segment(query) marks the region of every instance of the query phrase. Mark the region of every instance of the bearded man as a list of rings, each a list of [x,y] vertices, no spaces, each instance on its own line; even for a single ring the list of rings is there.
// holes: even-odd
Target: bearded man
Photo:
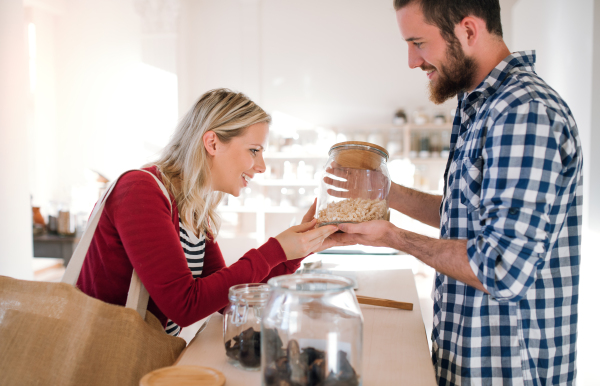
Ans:
[[[581,236],[582,185],[582,151],[577,125],[567,105],[534,71],[535,51],[510,53],[503,40],[499,0],[394,0],[400,33],[408,43],[409,67],[426,70],[432,101],[438,104],[458,95],[458,106],[454,120],[443,196],[431,195],[392,183],[389,199],[390,207],[429,225],[440,228],[440,239],[433,239],[398,228],[386,221],[338,225],[344,233],[330,236],[339,245],[359,244],[391,247],[409,253],[435,269],[434,316],[432,335],[432,359],[439,385],[574,385],[576,373],[577,308]],[[344,188],[344,182],[326,178],[327,184]]]

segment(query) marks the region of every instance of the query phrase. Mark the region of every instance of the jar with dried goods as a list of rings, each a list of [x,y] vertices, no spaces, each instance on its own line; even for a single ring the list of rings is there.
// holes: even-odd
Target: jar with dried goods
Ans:
[[[229,289],[229,304],[225,309],[223,316],[224,341],[226,353],[230,361],[234,366],[247,370],[258,370],[261,364],[260,357],[261,348],[260,350],[261,321],[264,307],[268,299],[270,287],[266,284],[243,284],[234,286]]]
[[[371,143],[350,141],[339,143],[331,147],[328,160],[324,172],[317,201],[317,211],[316,215],[319,226],[330,224],[349,223],[357,223],[374,220],[389,219],[389,204],[388,199],[391,182],[387,166],[388,152],[382,147]]]
[[[355,284],[352,279],[335,275],[306,273],[282,276],[270,279],[271,292],[262,321],[261,345],[262,349],[262,384],[267,386],[278,385],[295,385],[318,386],[322,385],[357,386],[362,385],[362,362],[363,318],[353,289]]]

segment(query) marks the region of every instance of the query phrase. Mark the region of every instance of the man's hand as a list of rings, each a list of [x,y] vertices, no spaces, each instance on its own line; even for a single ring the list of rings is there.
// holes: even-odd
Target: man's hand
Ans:
[[[334,245],[330,246],[350,245],[361,244],[361,245],[389,247],[395,229],[398,229],[388,221],[380,220],[371,221],[357,224],[343,223],[338,225],[338,229],[345,233],[335,233],[329,236],[330,237],[324,241],[328,242],[330,240]]]
[[[335,197],[346,198],[383,199],[387,196],[391,182],[381,171],[349,168],[340,167],[337,163],[333,162],[326,170],[327,173],[343,180],[337,180],[328,176],[324,176],[323,180],[327,185],[337,188],[327,190],[328,194]]]

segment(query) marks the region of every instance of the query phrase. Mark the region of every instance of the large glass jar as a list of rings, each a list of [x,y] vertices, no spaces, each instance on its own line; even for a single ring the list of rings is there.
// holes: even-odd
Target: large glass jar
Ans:
[[[339,143],[331,147],[328,160],[326,164],[317,202],[317,214],[318,226],[348,222],[353,223],[384,219],[389,221],[389,204],[388,199],[391,182],[388,171],[387,162],[389,155],[383,147],[371,143],[350,141]]]
[[[330,385],[358,386],[362,384],[362,358],[363,318],[353,289],[354,281],[345,277],[323,274],[296,274],[276,277],[268,281],[272,291],[265,309],[261,330],[262,362],[262,386],[283,385],[321,386]]]
[[[261,364],[260,357],[260,338],[261,320],[264,308],[268,299],[270,288],[267,284],[243,284],[234,286],[229,289],[229,305],[225,308],[223,322],[225,350],[230,362],[235,366],[247,370],[258,370]]]

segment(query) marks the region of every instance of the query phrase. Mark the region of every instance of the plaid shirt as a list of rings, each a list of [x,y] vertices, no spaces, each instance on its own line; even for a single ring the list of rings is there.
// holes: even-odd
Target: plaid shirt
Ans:
[[[460,95],[451,138],[451,151],[446,169],[444,194],[441,209],[441,239],[468,239],[467,252],[471,268],[490,295],[484,293],[440,273],[435,278],[432,358],[440,385],[571,385],[575,382],[576,368],[577,311],[581,233],[582,185],[582,154],[577,126],[567,105],[534,71],[535,51],[513,53],[499,64],[473,92]]]

